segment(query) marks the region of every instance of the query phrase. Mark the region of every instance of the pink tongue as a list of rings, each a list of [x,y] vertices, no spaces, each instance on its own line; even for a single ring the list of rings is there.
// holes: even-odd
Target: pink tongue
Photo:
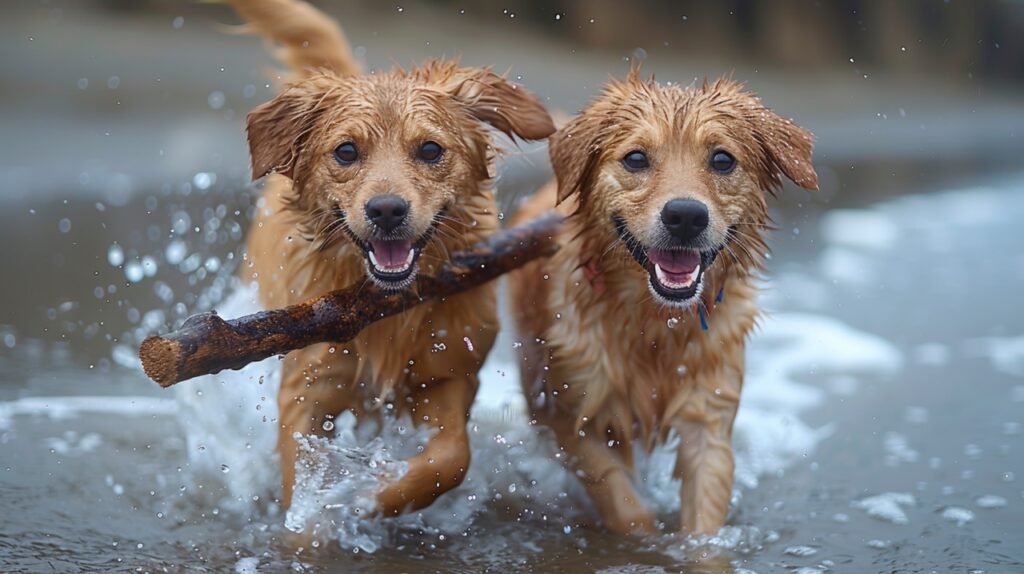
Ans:
[[[399,268],[403,267],[408,257],[408,254],[412,246],[411,241],[405,240],[371,240],[371,245],[376,259],[379,265],[385,268]]]
[[[648,259],[653,263],[661,267],[663,271],[675,275],[687,275],[693,272],[700,264],[701,259],[699,253],[688,250],[674,250],[650,249],[647,253]]]

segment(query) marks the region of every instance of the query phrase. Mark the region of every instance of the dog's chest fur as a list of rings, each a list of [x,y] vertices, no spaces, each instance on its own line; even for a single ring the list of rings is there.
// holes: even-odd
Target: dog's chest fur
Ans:
[[[381,320],[364,329],[357,337],[345,344],[319,346],[293,353],[295,359],[306,363],[293,365],[312,380],[324,380],[355,392],[364,400],[372,402],[389,397],[399,399],[414,387],[453,375],[473,378],[491,347],[499,326],[496,309],[494,285],[485,285],[441,301],[415,306],[398,315]],[[367,282],[364,257],[355,246],[345,241],[331,251],[319,251],[307,240],[298,235],[283,209],[281,193],[289,188],[288,182],[274,177],[265,193],[266,205],[259,210],[255,228],[250,235],[248,255],[251,278],[259,281],[261,302],[268,307],[287,306],[329,291]],[[437,266],[447,260],[450,252],[465,248],[493,233],[499,227],[493,197],[487,189],[466,197],[452,216],[468,223],[459,226],[459,235],[446,231],[426,247],[420,260],[420,273],[434,275]]]
[[[541,375],[543,388],[555,407],[575,415],[579,429],[613,433],[617,439],[628,440],[638,435],[650,443],[669,430],[665,421],[699,421],[707,412],[716,412],[709,403],[738,402],[742,382],[744,342],[757,317],[756,290],[749,278],[730,276],[709,277],[709,285],[724,285],[722,302],[707,311],[708,331],[702,329],[695,309],[673,309],[655,303],[648,292],[644,275],[627,270],[603,271],[599,289],[571,259],[570,249],[565,249],[550,262],[552,285],[561,285],[551,290],[546,308],[560,310],[547,320],[545,345],[550,357],[549,369]]]

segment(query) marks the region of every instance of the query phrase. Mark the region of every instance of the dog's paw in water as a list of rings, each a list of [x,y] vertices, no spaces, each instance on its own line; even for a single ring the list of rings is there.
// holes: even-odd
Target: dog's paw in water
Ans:
[[[405,473],[408,465],[381,436],[363,442],[357,437],[355,417],[347,411],[336,419],[338,434],[332,438],[295,434],[298,456],[296,462],[296,480],[292,503],[287,513],[285,526],[315,547],[323,542],[335,540],[344,547],[358,548],[366,553],[375,551],[386,534],[384,526],[379,519],[374,518],[377,512],[376,492],[382,482],[398,481]]]

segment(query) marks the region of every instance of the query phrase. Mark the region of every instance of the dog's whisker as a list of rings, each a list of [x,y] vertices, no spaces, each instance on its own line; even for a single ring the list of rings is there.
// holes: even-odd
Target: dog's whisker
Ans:
[[[746,257],[745,265],[757,267],[762,265],[766,248],[762,238],[745,234],[737,229],[731,236],[732,242],[745,253]]]

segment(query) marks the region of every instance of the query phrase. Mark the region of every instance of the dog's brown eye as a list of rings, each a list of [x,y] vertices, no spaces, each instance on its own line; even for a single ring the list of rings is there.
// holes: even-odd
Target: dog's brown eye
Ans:
[[[349,165],[355,162],[359,156],[358,151],[354,143],[350,142],[345,142],[337,147],[334,152],[335,157],[338,162],[343,165]]]
[[[722,150],[718,150],[712,154],[710,163],[712,168],[717,172],[723,174],[728,174],[735,168],[736,162],[735,158],[730,154]]]
[[[431,141],[427,141],[421,145],[418,151],[418,158],[429,163],[434,163],[438,161],[444,153],[444,149],[438,143]]]
[[[649,166],[649,161],[647,156],[643,151],[636,150],[629,153],[623,158],[622,162],[628,171],[637,171],[645,169]]]

